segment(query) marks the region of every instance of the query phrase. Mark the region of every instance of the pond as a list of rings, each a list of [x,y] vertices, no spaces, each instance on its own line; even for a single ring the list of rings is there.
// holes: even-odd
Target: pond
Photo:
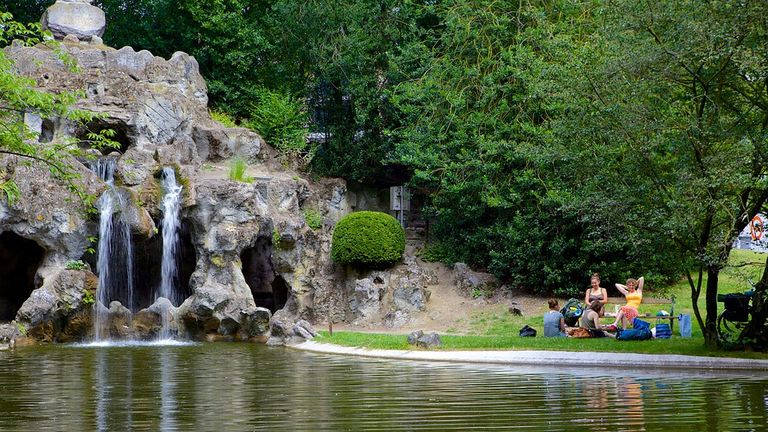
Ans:
[[[474,430],[510,429],[535,430],[683,430],[716,431],[731,429],[763,431],[768,420],[768,377],[764,372],[718,373],[646,370],[465,365],[354,358],[317,354],[251,344],[217,344],[174,346],[126,346],[118,347],[40,346],[0,352],[0,431],[193,431],[314,430]]]

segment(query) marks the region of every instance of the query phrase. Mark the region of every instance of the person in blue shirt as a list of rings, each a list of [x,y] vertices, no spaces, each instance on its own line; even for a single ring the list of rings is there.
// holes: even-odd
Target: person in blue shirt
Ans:
[[[565,324],[563,315],[559,312],[559,306],[557,300],[549,298],[548,303],[550,310],[544,314],[544,337],[565,337]]]

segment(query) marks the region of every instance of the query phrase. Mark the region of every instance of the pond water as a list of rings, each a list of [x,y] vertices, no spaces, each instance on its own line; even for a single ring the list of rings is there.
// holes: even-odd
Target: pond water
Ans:
[[[134,346],[112,347],[44,346],[0,352],[0,431],[181,431],[330,430],[483,430],[501,429],[607,431],[612,430],[656,430],[683,431],[764,430],[768,419],[768,377],[764,372],[727,374],[583,368],[507,367],[379,360],[315,354],[251,344],[217,344],[177,346]]]

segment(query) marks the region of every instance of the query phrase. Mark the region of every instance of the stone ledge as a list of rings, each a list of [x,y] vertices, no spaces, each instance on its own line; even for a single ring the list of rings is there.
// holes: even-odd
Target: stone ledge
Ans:
[[[768,371],[768,360],[745,359],[679,355],[661,355],[603,352],[532,351],[426,351],[380,350],[341,346],[313,341],[307,341],[290,347],[310,352],[405,360],[510,365],[561,366],[568,367],[583,366],[597,368],[626,368],[624,369],[605,369],[605,374],[623,373],[625,369],[650,369],[732,371]]]

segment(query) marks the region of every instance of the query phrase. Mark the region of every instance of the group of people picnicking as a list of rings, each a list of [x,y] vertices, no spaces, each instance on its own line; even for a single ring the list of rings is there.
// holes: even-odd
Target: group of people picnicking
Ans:
[[[613,323],[606,325],[601,324],[600,319],[604,317],[605,305],[608,301],[607,289],[600,286],[600,275],[596,273],[591,276],[591,285],[586,291],[584,301],[586,308],[582,313],[575,326],[567,327],[564,316],[559,307],[558,301],[554,299],[548,299],[549,310],[544,316],[544,337],[558,337],[573,336],[577,333],[585,337],[615,337],[619,328],[629,328],[634,318],[638,317],[638,309],[642,301],[644,278],[635,279],[631,278],[626,281],[626,285],[617,283],[615,285],[618,291],[625,295],[626,305],[621,307],[617,313]]]

